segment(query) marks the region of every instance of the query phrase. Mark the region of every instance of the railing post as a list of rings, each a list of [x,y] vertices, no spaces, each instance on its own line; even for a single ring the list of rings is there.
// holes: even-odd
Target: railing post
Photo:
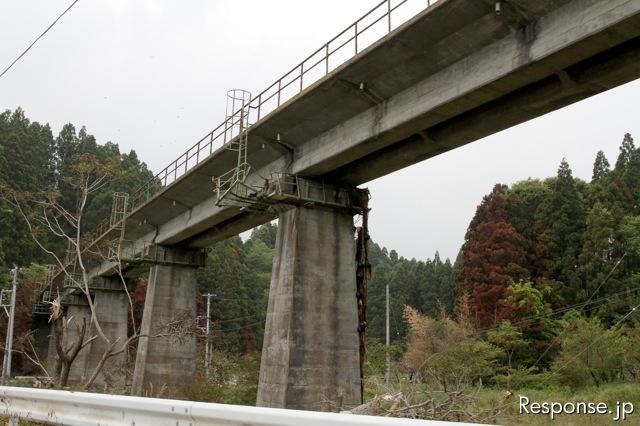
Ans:
[[[279,107],[281,103],[281,93],[282,79],[279,79],[278,81],[278,85],[277,106]]]
[[[261,106],[262,102],[261,97],[262,97],[262,93],[260,93],[258,97],[258,104],[257,121],[259,121],[261,117]]]
[[[304,67],[304,63],[303,61],[300,65],[300,91],[301,93],[303,89],[303,85]]]
[[[388,31],[390,34],[392,26],[391,19],[391,0],[387,0],[388,18]]]
[[[329,48],[329,44],[328,42],[325,46],[325,51],[326,67],[326,71],[325,75],[327,75],[329,72],[329,55],[330,57]]]
[[[355,53],[357,56],[358,52],[358,24],[357,20],[354,24],[354,28],[355,36],[354,34],[355,48]]]

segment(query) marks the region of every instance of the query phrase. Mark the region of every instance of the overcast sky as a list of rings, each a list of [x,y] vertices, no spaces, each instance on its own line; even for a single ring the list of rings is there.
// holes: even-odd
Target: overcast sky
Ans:
[[[67,122],[86,127],[101,142],[117,142],[123,152],[134,149],[153,171],[157,172],[224,119],[225,93],[229,88],[245,88],[256,94],[378,2],[378,0],[324,0],[320,2],[293,0],[81,0],[0,82],[0,109],[23,108],[30,119],[51,125],[55,134]],[[467,226],[484,194],[497,182],[508,184],[530,177],[542,178],[554,175],[562,158],[566,156],[576,176],[589,180],[595,153],[602,148],[613,165],[623,133],[630,132],[640,139],[640,80],[626,85],[366,184],[372,193],[371,235],[376,242],[397,250],[401,256],[427,259],[438,249],[443,257],[455,258],[462,243]],[[0,0],[0,68],[5,68],[72,0]],[[426,0],[409,0],[407,12],[426,5]]]

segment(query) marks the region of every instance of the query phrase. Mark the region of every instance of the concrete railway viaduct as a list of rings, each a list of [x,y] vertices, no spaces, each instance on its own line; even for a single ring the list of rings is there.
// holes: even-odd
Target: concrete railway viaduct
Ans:
[[[151,267],[141,332],[152,335],[154,327],[180,315],[195,315],[196,268],[201,265],[202,248],[277,218],[279,223],[259,381],[258,405],[319,410],[326,408],[322,400],[334,398],[349,406],[361,401],[353,216],[365,206],[367,194],[356,187],[369,181],[625,83],[640,77],[640,0],[439,0],[398,26],[391,20],[405,2],[386,0],[259,95],[250,97],[238,92],[239,109],[232,108],[225,122],[205,137],[143,187],[123,200],[119,217],[99,228],[94,236],[97,242],[120,238],[128,277],[136,277],[144,264]],[[138,343],[132,394],[143,394],[152,386],[168,385],[171,396],[185,396],[194,378],[196,351],[195,338],[187,337],[180,345],[163,339],[141,338]],[[107,261],[92,266],[93,288],[101,322],[109,336],[126,338],[128,304],[120,285],[113,277],[113,264]],[[80,376],[98,360],[100,341],[85,349],[71,375]],[[376,25],[385,27],[383,37],[364,48],[359,43]],[[75,315],[86,315],[86,307],[71,296],[66,301]],[[338,65],[332,63],[339,54],[350,49],[350,59]]]

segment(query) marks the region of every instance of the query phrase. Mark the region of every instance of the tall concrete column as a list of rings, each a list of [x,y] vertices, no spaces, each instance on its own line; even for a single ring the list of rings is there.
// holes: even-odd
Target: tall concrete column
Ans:
[[[50,343],[53,339],[50,338],[51,334],[51,325],[48,321],[49,316],[39,315],[34,315],[33,318],[32,329],[34,332],[34,348],[39,359],[48,370],[48,366],[51,360],[50,355],[50,349],[52,345]],[[37,370],[36,375],[41,375],[43,371]],[[55,358],[55,351],[53,354]]]
[[[57,361],[57,352],[54,343],[54,337],[53,339],[54,331],[54,325],[51,323],[49,323],[49,328],[47,354],[46,358],[45,367],[48,371],[51,376],[55,375],[55,368]]]
[[[296,207],[280,215],[270,292],[257,398],[257,406],[328,411],[361,404],[359,361],[359,345],[357,329],[356,274],[353,215],[346,212],[321,208]]]
[[[141,334],[148,337],[139,338],[131,395],[157,394],[164,385],[166,389],[163,395],[176,398],[189,398],[195,377],[196,340],[194,334],[184,334],[180,336],[164,337],[152,337],[165,332],[162,328],[175,321],[191,324],[195,322],[196,310],[196,281],[195,276],[196,268],[192,266],[164,265],[151,266],[141,327]]]
[[[113,279],[98,278],[92,283],[94,296],[94,304],[98,321],[103,332],[110,342],[115,342],[115,350],[120,350],[128,336],[128,327],[129,305],[127,296],[123,289],[123,285],[119,278]],[[89,378],[108,349],[108,343],[99,335],[91,344],[85,369],[85,376]],[[94,388],[101,388],[105,383],[105,373],[116,378],[121,376],[124,385],[124,375],[115,370],[122,366],[126,353],[123,353],[108,359],[94,383]],[[92,326],[91,335],[98,335],[96,328]]]
[[[91,322],[91,312],[86,300],[83,304],[79,298],[73,304],[69,304],[67,308],[64,322],[70,321],[63,334],[63,347],[70,345],[78,340],[77,327],[82,325],[83,319],[86,323],[85,340],[90,336]],[[82,348],[73,362],[69,371],[68,383],[72,385],[76,384],[80,384],[84,382],[86,378],[85,373],[90,350],[89,345]]]

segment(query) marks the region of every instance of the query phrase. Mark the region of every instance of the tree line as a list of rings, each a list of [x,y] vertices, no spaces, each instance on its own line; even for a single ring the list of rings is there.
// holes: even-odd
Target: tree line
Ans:
[[[530,179],[509,186],[497,185],[483,198],[468,229],[456,265],[456,295],[469,294],[475,325],[479,328],[490,327],[503,321],[537,315],[545,310],[562,312],[571,308],[588,317],[598,318],[605,326],[615,325],[622,318],[631,325],[637,318],[625,318],[640,300],[638,276],[640,261],[639,241],[640,235],[640,149],[636,148],[631,134],[626,134],[619,149],[619,154],[613,169],[602,151],[596,154],[591,182],[586,182],[574,177],[567,161],[562,159],[556,176],[544,180]],[[556,348],[549,337],[555,334],[552,322],[547,320],[546,325],[537,324],[529,330],[523,329],[545,356],[553,354]]]
[[[110,168],[110,180],[101,190],[92,195],[85,210],[83,232],[90,231],[111,213],[113,192],[131,192],[154,176],[133,150],[128,153],[121,153],[118,145],[109,141],[101,145],[83,126],[78,131],[73,124],[65,124],[58,135],[54,136],[50,126],[30,121],[19,108],[12,112],[8,110],[0,114],[0,188],[7,188],[23,194],[32,194],[35,198],[40,194],[55,192],[61,205],[70,212],[77,211],[78,195],[72,184],[75,164],[83,160],[90,160]],[[0,198],[0,265],[10,266],[14,264],[24,266],[33,263],[51,263],[47,256],[34,242],[21,215],[5,201]],[[53,237],[50,242],[61,254],[67,247]]]

